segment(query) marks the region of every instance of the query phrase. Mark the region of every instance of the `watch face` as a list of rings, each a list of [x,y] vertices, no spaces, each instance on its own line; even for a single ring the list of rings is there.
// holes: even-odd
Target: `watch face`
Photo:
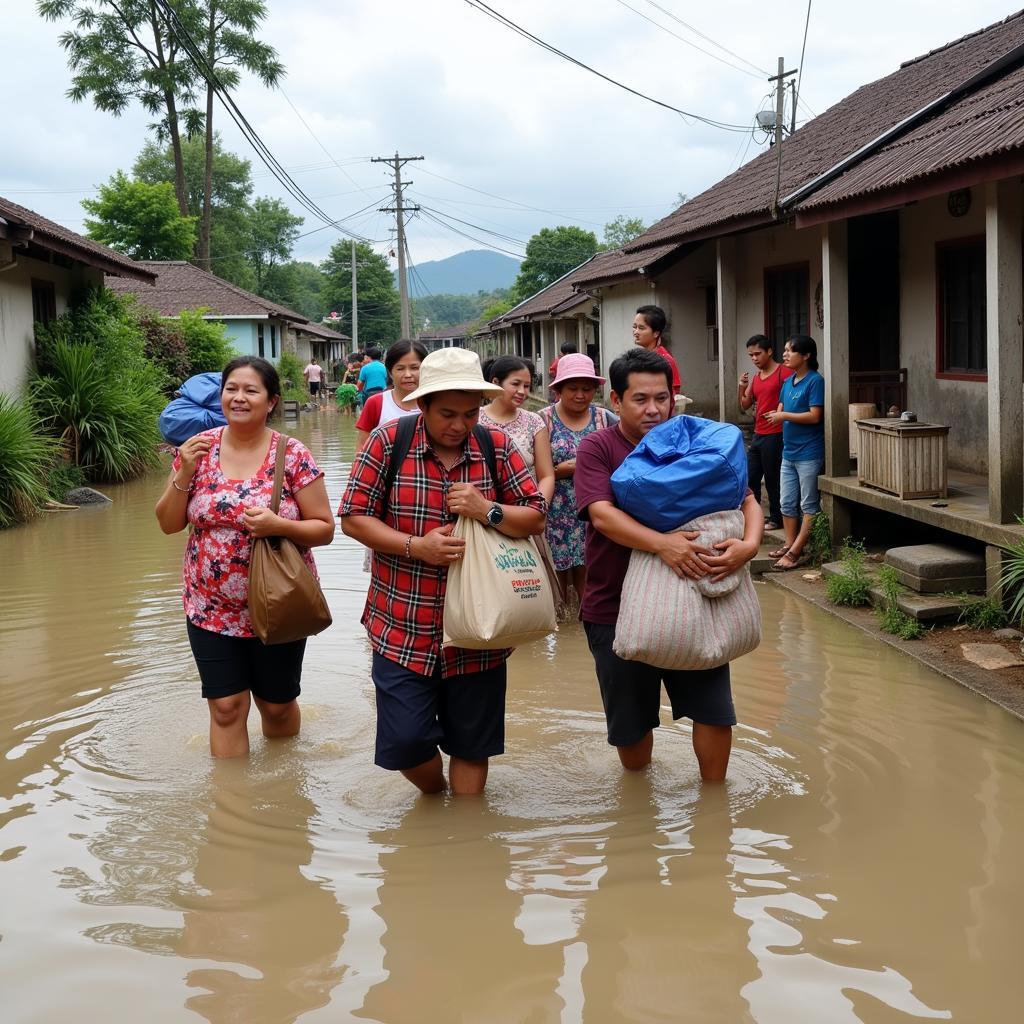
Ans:
[[[498,505],[494,505],[489,511],[487,515],[487,519],[490,525],[495,526],[499,524],[503,521],[503,511]]]

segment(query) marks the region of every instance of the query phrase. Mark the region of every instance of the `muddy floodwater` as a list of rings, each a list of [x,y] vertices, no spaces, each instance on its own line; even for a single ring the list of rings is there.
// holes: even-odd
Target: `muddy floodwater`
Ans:
[[[650,774],[624,778],[607,743],[591,661],[578,625],[516,654],[510,663],[507,754],[495,760],[484,799],[417,798],[403,779],[373,767],[374,704],[367,643],[359,619],[367,582],[360,548],[342,536],[316,554],[336,625],[309,643],[303,682],[301,736],[269,745],[255,732],[247,761],[213,763],[207,750],[207,713],[187,644],[179,593],[183,535],[163,537],[151,513],[163,476],[109,489],[114,507],[55,514],[0,535],[0,1016],[5,1023],[330,1022],[558,1024],[632,1021],[803,1024],[937,1020],[997,1024],[1024,1019],[1021,925],[1024,908],[1024,723],[776,588],[759,586],[766,632],[761,650],[733,667],[739,720],[728,784],[701,788],[686,727],[663,721]],[[353,452],[352,424],[328,410],[294,428],[320,460],[335,505]]]

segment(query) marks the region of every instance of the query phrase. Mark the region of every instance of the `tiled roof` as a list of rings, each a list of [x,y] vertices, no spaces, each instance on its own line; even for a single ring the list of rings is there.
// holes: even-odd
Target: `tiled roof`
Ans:
[[[667,256],[673,254],[682,247],[680,243],[672,242],[663,245],[632,252],[618,250],[608,254],[608,258],[583,268],[574,276],[573,283],[577,289],[636,273],[650,267]]]
[[[467,337],[474,331],[478,324],[478,320],[471,320],[458,324],[441,326],[419,332],[416,336],[419,341],[437,341],[452,338]]]
[[[134,294],[142,305],[153,309],[162,316],[173,317],[185,310],[207,307],[211,316],[274,317],[302,324],[308,323],[307,317],[247,291],[185,261],[140,261],[139,265],[159,276],[152,287],[141,287],[135,284],[114,279],[107,282],[107,287],[117,292]]]
[[[797,205],[797,210],[809,210],[909,184],[935,174],[1012,152],[1024,150],[1024,68],[1019,68],[963,99],[856,165]]]
[[[109,274],[125,276],[148,282],[153,279],[153,273],[140,264],[101,244],[69,230],[61,225],[0,196],[0,219],[17,227],[31,229],[33,243],[102,270]]]
[[[314,321],[309,321],[299,324],[294,324],[292,329],[299,333],[310,334],[322,340],[333,341],[350,340],[349,336]]]
[[[1001,22],[950,43],[902,65],[898,71],[862,87],[805,125],[783,142],[780,197],[785,197],[932,101],[1024,42],[1024,13],[1016,13]],[[624,248],[631,251],[695,237],[707,237],[770,221],[775,195],[777,151],[770,149],[679,208]],[[966,129],[952,133],[919,152],[920,168],[946,166],[960,157],[953,146],[970,136],[976,145],[979,140]],[[930,121],[916,130],[927,132]],[[984,129],[978,131],[992,145]],[[858,187],[868,187],[865,179]]]
[[[611,262],[618,253],[614,251],[607,251],[598,253],[551,284],[537,292],[488,324],[491,330],[506,324],[549,316],[557,308],[563,306],[568,300],[580,298],[573,287],[576,281],[582,277]]]

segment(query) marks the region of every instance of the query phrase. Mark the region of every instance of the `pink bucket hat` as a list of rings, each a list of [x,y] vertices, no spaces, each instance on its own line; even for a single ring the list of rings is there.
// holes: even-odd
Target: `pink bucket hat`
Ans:
[[[591,379],[599,385],[605,384],[605,378],[597,375],[592,359],[587,355],[580,353],[562,355],[558,362],[556,376],[549,386],[555,387],[571,379]]]

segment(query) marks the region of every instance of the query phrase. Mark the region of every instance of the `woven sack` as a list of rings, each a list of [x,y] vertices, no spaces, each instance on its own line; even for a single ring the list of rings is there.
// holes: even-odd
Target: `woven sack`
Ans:
[[[757,648],[761,639],[761,610],[747,565],[716,584],[705,578],[699,581],[679,577],[659,556],[636,550],[632,551],[622,590],[613,649],[622,659],[639,661],[668,670],[696,670],[721,666]],[[683,531],[699,531],[696,543],[709,548],[729,537],[743,537],[744,521],[741,511],[726,511],[700,517],[679,528]]]
[[[514,539],[469,517],[459,516],[451,534],[466,541],[463,557],[448,569],[443,618],[443,644],[460,648],[486,650],[513,648],[547,636],[557,629],[553,586],[534,538]]]
[[[290,642],[320,633],[332,624],[332,617],[318,580],[306,564],[297,544],[284,537],[254,538],[251,547],[248,586],[248,606],[254,632],[264,644],[270,645]],[[270,508],[276,515],[279,508],[288,436],[280,434],[278,440],[274,485]]]

